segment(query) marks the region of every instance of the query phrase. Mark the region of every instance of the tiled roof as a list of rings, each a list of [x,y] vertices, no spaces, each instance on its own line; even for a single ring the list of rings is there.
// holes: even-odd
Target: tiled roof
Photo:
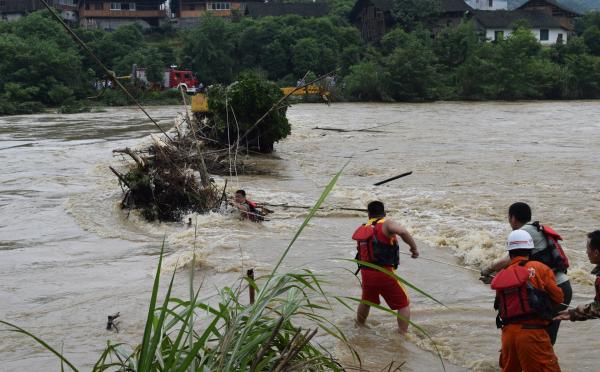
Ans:
[[[497,10],[493,11],[474,11],[474,19],[481,25],[486,28],[508,28],[516,22],[524,20],[533,28],[563,28],[557,19],[545,13],[538,11],[515,10],[511,11],[503,10]]]
[[[581,13],[569,7],[562,4],[555,0],[542,0],[549,4],[557,7],[568,12],[578,15],[581,15]],[[521,9],[531,2],[531,0],[528,0],[516,9]]]

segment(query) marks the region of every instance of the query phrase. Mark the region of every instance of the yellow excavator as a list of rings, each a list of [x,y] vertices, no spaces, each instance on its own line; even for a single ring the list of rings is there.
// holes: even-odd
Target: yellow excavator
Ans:
[[[317,95],[323,98],[327,103],[331,93],[323,88],[317,85],[312,84],[305,87],[299,89],[296,87],[286,87],[280,88],[284,95],[298,96],[302,96]],[[207,96],[203,93],[198,93],[192,97],[192,113],[209,113],[208,105]]]

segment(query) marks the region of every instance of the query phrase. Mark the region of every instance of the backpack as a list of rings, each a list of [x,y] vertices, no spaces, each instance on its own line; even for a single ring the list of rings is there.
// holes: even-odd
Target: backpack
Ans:
[[[543,234],[547,242],[547,248],[531,256],[531,260],[540,261],[555,271],[567,272],[569,265],[569,261],[560,243],[564,239],[550,227],[545,225],[541,225],[538,220],[530,224]]]
[[[545,292],[534,287],[529,281],[530,273],[529,269],[525,267],[528,261],[523,259],[518,265],[514,265],[500,271],[493,280],[490,287],[496,291],[496,298],[494,304],[494,308],[498,310],[497,324],[499,328],[507,324],[522,320],[539,318],[549,320],[553,318],[553,307],[549,295]]]

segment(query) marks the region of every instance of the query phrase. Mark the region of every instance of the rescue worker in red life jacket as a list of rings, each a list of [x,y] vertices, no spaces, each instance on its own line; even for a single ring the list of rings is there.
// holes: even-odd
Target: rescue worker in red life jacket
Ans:
[[[246,192],[243,190],[236,190],[233,205],[240,211],[242,219],[247,219],[254,222],[260,222],[264,220],[264,215],[257,209],[257,204],[253,202],[246,198]]]
[[[508,214],[508,222],[513,230],[521,229],[529,233],[533,239],[534,245],[531,255],[531,260],[539,261],[545,264],[554,271],[556,282],[563,292],[564,298],[563,304],[557,308],[557,312],[566,309],[570,303],[572,298],[572,290],[569,278],[564,267],[560,267],[551,257],[557,253],[552,251],[552,247],[549,243],[548,239],[541,230],[539,222],[531,223],[531,219],[532,213],[529,205],[522,202],[516,202],[509,207]],[[481,270],[482,277],[480,279],[488,285],[491,280],[491,273],[496,272],[508,266],[511,261],[508,256],[495,261],[489,266]],[[560,324],[560,320],[554,320],[547,329],[553,345],[555,344]]]
[[[499,312],[497,320],[498,326],[502,328],[502,348],[499,362],[503,372],[558,372],[560,368],[549,336],[545,329],[551,321],[555,307],[563,301],[563,293],[556,283],[553,271],[549,267],[538,261],[529,261],[534,245],[531,235],[523,230],[514,230],[508,237],[507,248],[510,259],[510,265],[498,273],[491,283],[492,289],[496,290],[496,300],[494,306]]]
[[[391,272],[395,270],[399,263],[399,247],[396,235],[399,235],[404,242],[409,245],[412,258],[417,258],[419,254],[415,241],[406,229],[398,223],[385,218],[384,204],[379,201],[373,201],[368,204],[368,211],[369,221],[357,229],[353,237],[358,243],[357,259],[363,261],[376,264]],[[392,310],[397,310],[399,315],[405,319],[410,320],[410,309],[407,295],[396,279],[372,268],[364,266],[359,266],[362,279],[362,299],[375,304],[380,304],[380,294]],[[360,303],[357,310],[357,325],[364,325],[370,310],[370,305]],[[409,323],[403,319],[397,318],[400,333],[405,334],[408,330]],[[366,231],[370,238],[360,237],[361,233]]]
[[[555,319],[577,321],[583,321],[589,319],[600,319],[600,230],[596,230],[588,234],[588,238],[586,251],[590,263],[597,265],[592,271],[592,274],[596,275],[595,286],[595,297],[593,302],[585,305],[580,305],[575,308],[561,311]]]

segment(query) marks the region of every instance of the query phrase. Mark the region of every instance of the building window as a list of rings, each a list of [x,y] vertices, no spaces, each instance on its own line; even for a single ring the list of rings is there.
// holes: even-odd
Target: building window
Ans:
[[[504,31],[498,30],[500,31],[494,31],[494,41],[504,40]]]
[[[548,41],[549,39],[549,30],[547,29],[540,29],[540,41]]]
[[[210,3],[209,9],[214,10],[229,10],[230,8],[230,3],[220,2],[218,3]]]
[[[136,9],[136,3],[131,2],[133,3],[123,2],[124,3],[118,2],[111,2],[111,10],[121,11],[119,10],[127,11],[135,11]]]
[[[489,8],[492,8],[493,6],[493,0],[489,0]]]
[[[562,44],[564,42],[563,38],[563,34],[561,33],[560,32],[557,36],[557,43]]]

